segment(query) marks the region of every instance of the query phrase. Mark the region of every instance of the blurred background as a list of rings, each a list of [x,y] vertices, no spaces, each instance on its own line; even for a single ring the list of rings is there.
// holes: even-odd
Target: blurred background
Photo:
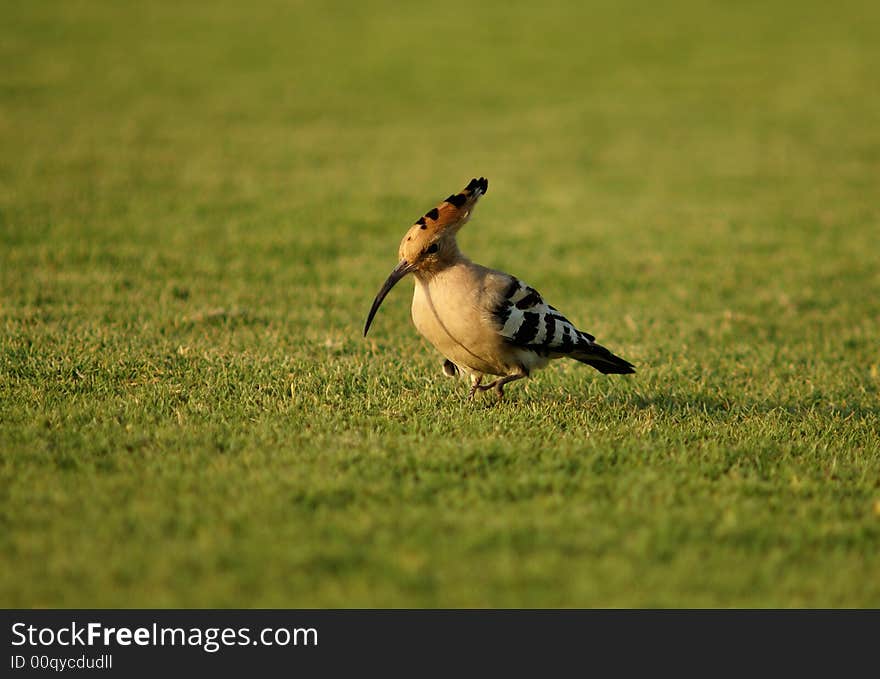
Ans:
[[[880,5],[874,2],[764,1],[416,2],[136,2],[0,0],[0,275],[3,558],[31,570],[28,578],[4,568],[4,605],[772,605],[877,603],[878,530],[876,484],[880,131]],[[549,370],[519,391],[519,410],[469,411],[458,405],[459,386],[437,382],[439,360],[410,327],[406,285],[389,296],[366,343],[359,336],[372,296],[396,261],[397,241],[416,217],[476,176],[488,176],[491,189],[459,240],[473,260],[523,276],[574,321],[642,369],[637,381],[597,381],[574,366]],[[755,501],[769,488],[787,510]],[[763,548],[786,543],[767,561]],[[792,579],[776,590],[781,569]]]
[[[80,253],[135,267],[145,256],[158,277],[181,265],[209,286],[215,268],[238,267],[271,278],[278,294],[301,298],[295,283],[374,282],[393,261],[395,245],[406,224],[475,174],[490,177],[493,194],[464,240],[488,264],[520,271],[534,261],[538,285],[557,278],[641,303],[661,285],[695,312],[703,307],[694,285],[712,285],[723,299],[749,275],[760,305],[775,295],[773,262],[787,268],[818,267],[821,279],[795,277],[783,295],[792,304],[816,281],[809,304],[849,304],[822,291],[826,277],[846,273],[876,253],[864,227],[875,220],[878,152],[878,14],[872,3],[682,1],[656,6],[643,2],[445,3],[441,6],[394,2],[32,3],[5,1],[2,6],[2,220],[7,245],[60,243],[65,235],[78,236]],[[680,265],[694,279],[687,285],[669,279]],[[348,321],[327,309],[330,326],[347,329]],[[795,252],[805,247],[823,252],[821,260]],[[323,285],[323,299],[337,305],[332,286]],[[239,304],[261,303],[242,290]],[[602,285],[609,272],[615,279],[614,290]]]

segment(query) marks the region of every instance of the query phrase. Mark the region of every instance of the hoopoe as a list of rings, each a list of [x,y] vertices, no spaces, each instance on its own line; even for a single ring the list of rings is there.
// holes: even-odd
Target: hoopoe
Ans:
[[[536,290],[513,276],[473,263],[459,251],[456,234],[471,216],[479,198],[487,192],[488,180],[473,178],[462,191],[452,195],[415,222],[402,239],[399,248],[399,261],[375,297],[364,327],[365,337],[381,303],[396,283],[409,273],[414,273],[415,285],[412,306],[412,319],[417,329],[445,358],[442,371],[451,377],[464,372],[471,378],[470,399],[478,391],[494,389],[500,399],[506,384],[529,376],[532,371],[546,366],[550,359],[568,357],[589,365],[604,374],[627,374],[635,372],[633,365],[597,343],[592,335],[579,330],[555,308],[547,304]],[[497,377],[487,385],[481,382],[487,374]]]

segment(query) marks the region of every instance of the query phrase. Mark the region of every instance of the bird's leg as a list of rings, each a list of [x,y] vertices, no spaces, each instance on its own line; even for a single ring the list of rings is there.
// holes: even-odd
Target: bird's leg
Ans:
[[[476,389],[481,392],[487,391],[493,389],[498,383],[500,378],[484,385],[476,385]]]
[[[494,389],[500,401],[503,397],[503,389],[504,385],[517,380],[528,377],[530,375],[524,368],[517,372],[503,377],[498,378],[487,384],[483,385],[481,382],[483,375],[481,374],[478,380],[473,376],[474,382],[469,395],[471,399],[476,391],[486,391]]]
[[[497,379],[487,387],[494,388],[500,401],[503,397],[503,387],[507,384],[514,381],[528,377],[528,372],[522,371]]]
[[[483,377],[483,373],[472,373],[471,376],[472,386],[467,397],[469,400],[474,398],[475,393],[479,390],[483,390],[484,388],[480,386]]]

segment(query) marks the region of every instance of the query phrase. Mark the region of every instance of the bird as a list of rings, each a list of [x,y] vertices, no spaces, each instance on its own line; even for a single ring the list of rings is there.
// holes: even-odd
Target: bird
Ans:
[[[488,179],[482,177],[473,179],[459,192],[453,194],[419,218],[407,231],[400,242],[398,263],[375,296],[364,326],[365,338],[381,304],[392,288],[409,273],[415,278],[411,315],[416,329],[444,356],[443,371],[447,376],[468,375],[471,383],[469,400],[478,392],[494,390],[499,400],[503,398],[505,385],[530,376],[533,371],[545,367],[551,359],[567,357],[588,365],[605,374],[630,374],[635,372],[635,366],[596,342],[594,336],[580,330],[554,307],[547,303],[538,291],[515,276],[474,263],[461,252],[455,237],[471,216],[478,201],[488,191]],[[483,384],[487,376],[495,378]]]

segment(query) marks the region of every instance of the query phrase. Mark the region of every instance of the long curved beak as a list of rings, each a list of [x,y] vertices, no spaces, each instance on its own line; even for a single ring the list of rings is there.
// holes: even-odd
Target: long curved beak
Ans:
[[[376,313],[385,297],[396,284],[400,280],[414,268],[404,259],[396,266],[382,286],[375,298],[373,302],[364,327],[364,336],[366,336]]]

